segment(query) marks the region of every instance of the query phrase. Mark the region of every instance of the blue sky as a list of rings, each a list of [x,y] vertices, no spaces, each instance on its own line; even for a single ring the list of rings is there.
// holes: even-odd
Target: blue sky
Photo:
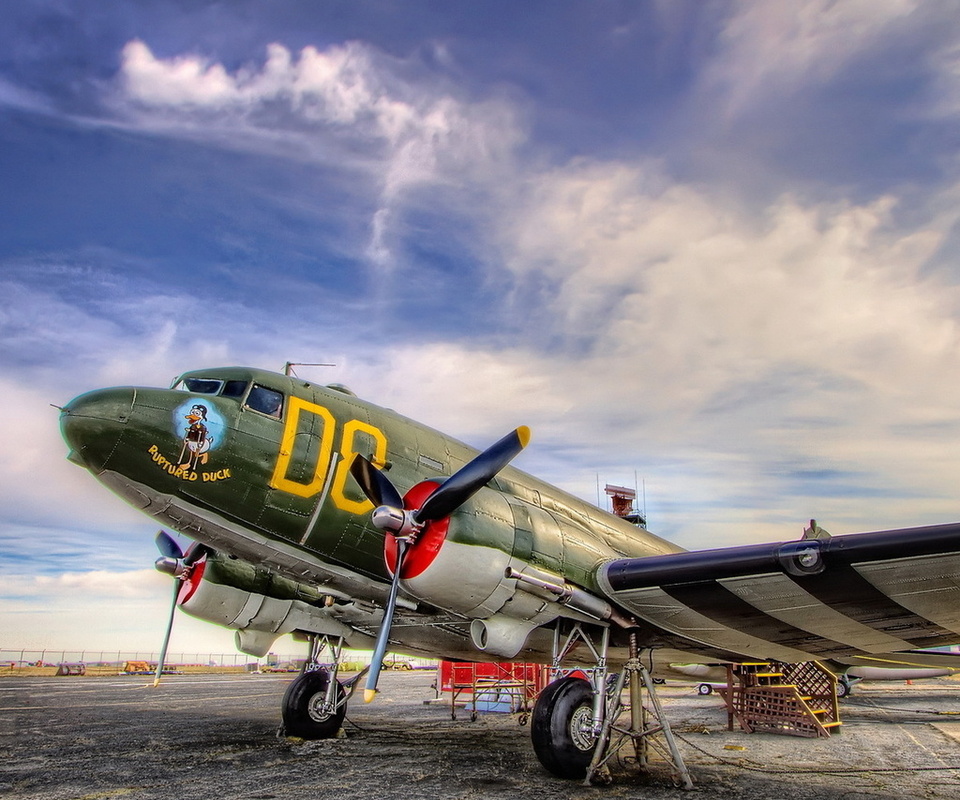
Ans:
[[[183,370],[236,363],[278,369],[288,360],[334,362],[309,377],[348,384],[358,393],[482,446],[517,424],[530,424],[535,438],[517,465],[593,501],[598,483],[645,484],[650,528],[690,548],[794,538],[812,516],[834,534],[948,521],[958,518],[960,341],[960,22],[955,3],[913,0],[742,2],[150,2],[25,0],[8,11],[0,35],[0,405],[5,422],[0,467],[0,647],[147,647],[158,637],[169,588],[152,569],[154,527],[66,461],[52,404],[106,384],[164,385]],[[198,623],[179,627],[180,646],[218,648],[230,638]]]

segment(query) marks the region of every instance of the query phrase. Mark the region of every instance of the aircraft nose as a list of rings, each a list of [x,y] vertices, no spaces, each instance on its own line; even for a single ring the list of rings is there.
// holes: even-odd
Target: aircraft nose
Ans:
[[[67,459],[95,472],[102,470],[119,442],[131,413],[136,391],[131,388],[113,388],[89,392],[73,399],[62,409],[60,420],[62,434],[70,449]]]

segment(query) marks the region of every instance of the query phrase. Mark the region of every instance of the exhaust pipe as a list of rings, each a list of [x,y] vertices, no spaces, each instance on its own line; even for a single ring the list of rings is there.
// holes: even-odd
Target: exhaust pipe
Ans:
[[[505,578],[516,580],[520,588],[529,591],[533,588],[533,594],[547,594],[551,600],[599,621],[611,621],[626,629],[636,627],[635,622],[623,616],[608,602],[566,582],[556,582],[523,573],[508,565],[505,571]]]

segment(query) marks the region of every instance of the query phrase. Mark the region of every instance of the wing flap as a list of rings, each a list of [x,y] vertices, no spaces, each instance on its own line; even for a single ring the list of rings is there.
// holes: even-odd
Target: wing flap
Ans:
[[[600,566],[597,581],[608,597],[637,618],[701,646],[738,652],[750,657],[793,662],[811,659],[888,653],[960,643],[960,523],[835,537],[671,554],[646,558],[621,559]]]
[[[815,630],[826,642],[845,643],[863,652],[886,653],[903,647],[902,640],[849,617],[814,597],[784,573],[725,579],[719,582],[759,611],[800,630]]]
[[[900,605],[952,631],[960,631],[960,555],[930,556],[859,565],[856,569],[871,583]]]

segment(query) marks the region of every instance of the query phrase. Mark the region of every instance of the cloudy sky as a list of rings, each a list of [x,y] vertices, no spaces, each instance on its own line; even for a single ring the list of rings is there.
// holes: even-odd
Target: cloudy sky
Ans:
[[[517,465],[595,502],[598,482],[645,485],[649,528],[690,548],[795,538],[811,516],[834,534],[960,519],[960,148],[960,15],[955,2],[904,0],[498,2],[300,0],[201,2],[23,0],[5,11],[0,53],[0,647],[148,648],[159,639],[169,584],[152,569],[154,527],[66,460],[55,408],[80,392],[112,384],[165,385],[182,370],[241,363],[280,370],[285,361],[333,362],[304,376],[335,382],[480,446],[524,422],[534,438]],[[189,622],[176,632],[173,648],[229,648],[229,634]]]

